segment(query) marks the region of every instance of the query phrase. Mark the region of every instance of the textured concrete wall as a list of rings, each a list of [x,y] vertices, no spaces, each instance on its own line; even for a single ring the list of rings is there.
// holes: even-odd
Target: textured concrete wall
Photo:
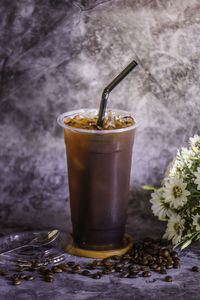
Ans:
[[[140,213],[146,207],[147,199],[139,194],[138,187],[142,184],[159,184],[168,163],[176,152],[176,148],[186,144],[189,137],[196,133],[200,134],[200,102],[199,98],[200,92],[199,78],[200,70],[200,0],[140,0],[136,1],[126,0],[107,1],[21,0],[15,1],[1,0],[0,7],[0,139],[1,146],[0,151],[0,218],[1,224],[18,226],[22,225],[40,227],[56,226],[64,228],[70,226],[66,170],[65,153],[62,131],[56,123],[56,117],[60,112],[86,107],[98,107],[103,88],[134,58],[140,65],[110,94],[109,107],[125,109],[132,112],[140,122],[135,142],[131,183],[131,189],[138,199]]]

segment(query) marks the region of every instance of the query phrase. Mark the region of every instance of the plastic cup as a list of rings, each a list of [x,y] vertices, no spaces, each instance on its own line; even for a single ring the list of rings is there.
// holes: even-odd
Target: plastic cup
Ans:
[[[125,128],[110,130],[92,130],[76,128],[66,125],[62,121],[64,117],[72,117],[76,114],[84,114],[84,112],[97,112],[97,109],[83,109],[75,111],[67,112],[60,115],[57,120],[59,125],[63,128],[66,147],[70,201],[72,227],[73,231],[72,233],[73,239],[76,245],[81,248],[95,250],[102,250],[117,249],[122,247],[126,221],[132,155],[132,146],[133,146],[136,124]],[[127,111],[113,110],[121,115],[131,115]]]

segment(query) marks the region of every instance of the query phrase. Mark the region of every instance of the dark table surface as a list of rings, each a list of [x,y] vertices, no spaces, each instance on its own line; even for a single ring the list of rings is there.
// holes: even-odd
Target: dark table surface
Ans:
[[[97,299],[184,299],[199,299],[199,294],[200,290],[199,283],[199,272],[192,272],[191,267],[195,265],[199,266],[200,247],[198,242],[189,248],[179,253],[180,261],[180,267],[177,269],[168,270],[168,274],[173,277],[173,282],[167,282],[163,279],[167,276],[153,272],[151,277],[143,278],[145,277],[133,278],[119,278],[119,274],[115,273],[110,275],[106,275],[99,279],[95,279],[77,274],[72,274],[65,272],[59,274],[55,274],[54,281],[50,283],[43,281],[37,272],[31,272],[36,278],[32,281],[28,281],[24,280],[21,285],[15,286],[8,280],[4,276],[0,276],[0,299],[26,299],[30,300],[43,299],[55,300],[70,299],[74,300]],[[157,236],[160,230],[157,222],[147,218],[143,225],[134,238],[144,237],[148,226],[150,236]],[[67,261],[74,261],[83,266],[87,263],[92,261],[92,259],[76,257],[65,253],[64,256]],[[13,273],[13,267],[6,265],[9,270],[9,274]],[[69,232],[63,234],[69,236]],[[142,219],[139,223],[142,225]],[[1,259],[1,268],[3,267]],[[12,230],[8,229],[7,233]]]

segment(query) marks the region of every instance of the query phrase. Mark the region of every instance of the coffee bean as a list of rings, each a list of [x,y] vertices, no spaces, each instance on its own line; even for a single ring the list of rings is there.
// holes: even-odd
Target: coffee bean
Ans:
[[[86,270],[83,270],[81,274],[85,276],[89,276],[91,274],[90,271]]]
[[[42,274],[46,273],[48,269],[45,267],[40,267],[39,270],[40,273]]]
[[[94,279],[100,279],[102,277],[97,273],[95,273],[90,276]]]
[[[88,269],[96,269],[96,266],[92,264],[89,264],[85,267]]]
[[[151,276],[151,272],[149,271],[144,271],[142,274],[143,277],[150,277]]]
[[[112,261],[105,261],[104,264],[106,266],[113,266],[114,264],[114,262]]]
[[[171,264],[167,264],[166,267],[168,269],[172,269],[173,267],[173,265]]]
[[[3,269],[1,270],[0,271],[0,275],[4,276],[8,275],[8,270],[4,269]]]
[[[104,258],[102,261],[103,265],[104,264],[108,262],[112,262],[112,260],[109,256],[108,258]]]
[[[159,267],[158,265],[154,270],[154,271],[159,272],[161,269],[160,265]]]
[[[118,263],[116,263],[115,266],[117,268],[123,268],[124,266],[124,264],[120,262]]]
[[[46,282],[53,282],[54,280],[54,278],[52,276],[46,275],[45,274],[44,279]]]
[[[15,269],[17,270],[14,271],[18,272],[21,272],[25,270],[25,267],[21,266]]]
[[[71,267],[75,265],[75,262],[74,261],[70,261],[66,263],[68,264],[67,265]]]
[[[116,272],[116,269],[113,267],[107,267],[106,269],[110,271],[110,273],[112,273]]]
[[[75,266],[73,269],[72,267],[71,273],[75,273],[73,274],[78,273],[79,273],[79,268],[78,270]]]
[[[108,269],[105,269],[101,272],[105,275],[108,275],[112,273],[112,271]]]
[[[24,279],[29,275],[25,273],[21,273],[20,275],[19,273],[19,277],[20,279]]]
[[[64,271],[66,271],[68,267],[68,265],[66,264],[60,263],[62,264],[58,264],[57,266]]]
[[[194,266],[190,269],[194,272],[198,272],[199,270],[198,266]]]
[[[13,280],[13,284],[15,285],[19,285],[23,282],[21,280],[16,278],[16,279]]]
[[[165,257],[169,257],[169,254],[170,256],[169,250],[165,249],[167,250],[164,250],[163,255]]]
[[[115,267],[116,272],[122,272],[123,270],[123,268]]]
[[[93,265],[100,266],[102,263],[103,262],[99,260],[95,260],[94,262],[93,260]]]
[[[153,264],[152,266],[151,264],[151,268],[155,270],[156,268],[157,270],[158,266],[157,264]]]
[[[116,255],[109,257],[113,260],[120,260],[122,258],[120,256]]]
[[[169,275],[165,277],[165,281],[170,282],[174,281],[173,280],[172,276],[169,276]]]
[[[53,273],[60,273],[64,271],[60,268],[56,266],[53,266],[51,270],[52,270]]]
[[[141,266],[140,270],[142,271],[146,271],[150,270],[150,267],[148,266]],[[132,268],[131,269],[132,271]]]
[[[126,278],[131,274],[128,272],[124,272],[120,274],[120,278]]]
[[[126,255],[123,255],[123,260],[130,260],[131,258],[132,257],[128,254],[124,254]]]
[[[30,281],[34,280],[34,276],[29,275],[24,278],[29,281]]]
[[[178,253],[176,251],[172,251],[171,256],[174,258],[178,258]]]
[[[14,274],[9,278],[12,280],[19,279],[21,276],[21,274]]]

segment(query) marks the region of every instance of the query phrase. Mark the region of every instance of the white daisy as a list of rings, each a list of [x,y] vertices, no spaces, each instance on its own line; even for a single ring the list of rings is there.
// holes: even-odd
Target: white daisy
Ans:
[[[190,141],[191,149],[196,153],[200,152],[200,136],[196,135],[195,134],[193,138],[190,138]]]
[[[165,185],[163,189],[163,195],[165,199],[165,202],[169,202],[170,203],[170,207],[175,208],[177,208],[183,206],[187,201],[187,196],[191,194],[190,193],[186,188],[187,184],[183,182],[184,181],[180,178],[176,177],[171,177],[173,178],[168,179],[168,181],[165,181]]]
[[[173,245],[174,245],[178,244],[181,240],[182,234],[184,227],[185,220],[181,218],[178,214],[173,213],[170,217],[168,221],[166,232],[163,236],[164,239],[172,240]]]
[[[193,224],[196,228],[197,231],[200,231],[200,215],[196,214],[198,215],[193,216]]]
[[[196,178],[194,182],[196,185],[197,183],[197,189],[200,190],[200,167],[198,167],[197,172],[194,172],[194,174]]]
[[[166,218],[168,215],[169,217],[169,212],[170,208],[169,207],[169,203],[167,203],[163,200],[165,200],[161,191],[156,190],[151,194],[151,197],[150,201],[152,205],[152,209],[154,216],[157,216],[159,220]]]

